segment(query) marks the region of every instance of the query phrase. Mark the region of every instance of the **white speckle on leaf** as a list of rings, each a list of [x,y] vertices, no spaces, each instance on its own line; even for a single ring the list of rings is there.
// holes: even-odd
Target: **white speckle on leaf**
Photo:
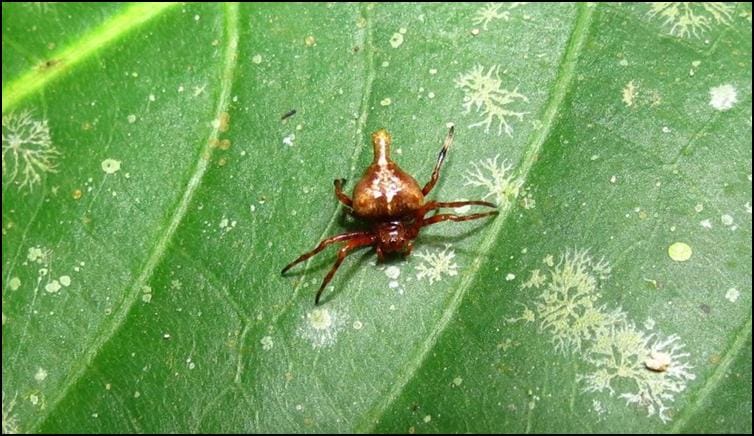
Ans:
[[[380,105],[383,106],[389,106],[392,102],[391,98],[384,98],[384,99],[380,101]]]
[[[295,134],[296,133],[290,133],[290,134],[284,137],[282,141],[284,145],[286,145],[290,147],[294,146],[294,142],[296,137]]]
[[[31,111],[26,110],[19,113],[12,112],[2,116],[2,173],[4,177],[4,183],[17,183],[19,190],[27,186],[31,191],[35,184],[40,184],[43,173],[57,173],[57,160],[61,154],[53,145],[47,120],[38,120],[33,118]]]
[[[454,261],[455,253],[450,244],[446,244],[445,248],[441,251],[431,252],[427,250],[416,253],[416,257],[425,261],[415,267],[417,274],[417,279],[421,280],[425,278],[429,280],[430,285],[437,281],[441,281],[444,275],[451,276],[456,276],[458,273],[458,266]]]
[[[740,292],[735,288],[729,288],[725,294],[725,298],[732,303],[735,303],[739,297],[740,296]]]
[[[34,378],[37,382],[41,382],[45,380],[47,378],[48,374],[48,373],[45,369],[40,367],[41,368],[38,368],[34,376]]]
[[[101,167],[103,171],[107,174],[113,174],[120,170],[121,166],[121,161],[110,158],[101,161]]]
[[[478,65],[466,73],[459,76],[455,81],[456,87],[461,89],[465,94],[463,106],[465,113],[469,113],[473,109],[484,117],[482,121],[470,125],[469,127],[485,127],[485,133],[489,133],[492,124],[496,119],[498,123],[498,136],[505,132],[508,136],[512,136],[513,129],[509,123],[510,118],[517,118],[520,122],[527,113],[512,110],[507,107],[517,103],[528,103],[528,98],[522,94],[515,88],[511,91],[502,87],[499,70],[500,65],[494,65],[484,74],[484,66]]]
[[[672,260],[680,262],[686,261],[690,259],[693,252],[691,247],[687,244],[683,242],[675,242],[668,247],[668,254]]]
[[[732,226],[734,223],[734,219],[731,215],[727,214],[723,214],[721,217],[721,221],[723,225],[728,226]]]
[[[505,278],[507,280],[505,281],[510,281],[514,280],[516,276],[512,273],[508,273]]]
[[[637,87],[632,79],[623,89],[622,94],[622,101],[626,106],[630,107],[634,105],[634,101],[638,93]]]
[[[390,39],[390,44],[393,48],[397,48],[401,46],[404,42],[404,38],[403,34],[399,33],[395,32]]]
[[[274,345],[272,337],[268,335],[269,336],[264,336],[260,341],[263,350],[268,351],[272,349]]]
[[[136,115],[132,114],[131,114],[127,116],[127,120],[129,124],[131,124],[135,123],[137,119]]]
[[[70,286],[71,282],[71,280],[70,276],[66,275],[64,275],[59,278],[59,280],[61,285],[65,287],[66,287]]]
[[[17,290],[21,286],[21,282],[19,278],[18,277],[14,277],[10,279],[9,284],[10,290],[13,291]]]
[[[252,57],[252,62],[255,64],[261,64],[262,60],[263,60],[261,55],[259,54],[257,54]]]
[[[46,284],[45,287],[45,291],[49,293],[57,293],[61,288],[61,286],[58,280],[52,280],[52,281]]]
[[[704,207],[702,203],[697,203],[694,208],[695,212],[699,213],[703,211],[704,209]]]
[[[665,372],[671,364],[671,355],[665,352],[658,351],[652,350],[649,355],[644,361],[644,365],[649,369],[653,371],[660,372]]]
[[[455,377],[452,382],[455,387],[457,387],[461,385],[463,381],[464,380],[460,377]]]
[[[393,280],[395,280],[399,278],[401,270],[396,266],[392,265],[385,269],[385,273],[387,277]]]
[[[730,109],[738,102],[736,88],[729,84],[725,84],[709,89],[710,98],[709,105],[719,111],[726,111]]]
[[[423,422],[425,423],[429,423],[431,420],[432,419],[431,415],[427,415],[423,418]]]
[[[139,391],[135,391],[133,395],[134,398],[137,399],[141,396],[141,393]]]
[[[713,226],[710,219],[707,219],[700,221],[700,225],[705,228],[710,229],[713,227]]]
[[[363,328],[363,324],[360,320],[356,320],[355,322],[354,320],[352,327],[356,330],[360,330]]]

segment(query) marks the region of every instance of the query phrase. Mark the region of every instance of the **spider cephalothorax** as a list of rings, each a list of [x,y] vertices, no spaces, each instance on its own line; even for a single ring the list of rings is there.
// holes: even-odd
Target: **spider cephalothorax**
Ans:
[[[295,265],[308,259],[333,243],[345,242],[338,252],[337,260],[323,281],[315,297],[315,304],[319,304],[321,294],[346,256],[355,248],[374,245],[379,259],[383,261],[385,254],[394,253],[410,254],[414,241],[423,227],[443,221],[466,221],[497,214],[495,211],[467,215],[445,214],[436,213],[429,217],[425,216],[431,211],[443,208],[476,205],[495,208],[494,204],[483,201],[467,201],[447,202],[425,201],[425,196],[432,190],[438,179],[440,170],[448,149],[453,141],[454,129],[451,127],[445,140],[429,182],[421,189],[415,179],[401,169],[390,157],[391,136],[385,129],[381,129],[372,134],[374,158],[355,187],[351,199],[343,191],[344,179],[336,179],[334,183],[336,196],[351,212],[357,218],[370,224],[370,230],[344,233],[322,240],[315,249],[304,254],[286,266],[281,272],[284,273]]]

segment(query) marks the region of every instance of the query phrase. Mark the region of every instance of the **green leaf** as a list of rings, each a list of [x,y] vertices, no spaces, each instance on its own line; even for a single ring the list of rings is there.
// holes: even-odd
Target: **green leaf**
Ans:
[[[3,3],[3,432],[664,432],[751,432],[751,5],[726,3],[582,4],[131,4]],[[336,255],[333,247],[281,277],[280,269],[325,237],[358,227],[333,197],[333,178],[346,178],[349,193],[372,158],[368,134],[384,126],[393,134],[393,159],[421,182],[427,181],[450,122],[456,126],[456,137],[431,198],[495,200],[501,213],[494,219],[441,224],[422,230],[412,255],[378,264],[372,250],[362,250],[346,259],[317,309],[312,299]]]

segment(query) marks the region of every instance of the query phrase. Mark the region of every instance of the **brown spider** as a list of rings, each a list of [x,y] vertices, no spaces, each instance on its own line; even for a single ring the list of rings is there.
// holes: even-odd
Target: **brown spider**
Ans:
[[[383,261],[386,253],[403,253],[409,255],[421,228],[430,225],[445,221],[467,221],[498,214],[496,211],[467,215],[437,214],[437,208],[455,208],[468,205],[477,205],[495,208],[494,204],[483,201],[463,201],[449,202],[425,201],[425,197],[432,189],[438,180],[441,167],[454,136],[454,128],[451,127],[444,142],[429,182],[421,189],[413,177],[406,173],[389,158],[391,136],[385,129],[381,129],[372,134],[374,159],[354,188],[352,200],[342,190],[345,179],[334,180],[335,193],[339,201],[347,207],[354,216],[370,224],[371,230],[350,232],[333,236],[323,240],[312,250],[302,255],[282,269],[282,275],[295,265],[308,259],[334,243],[348,241],[340,249],[335,263],[324,279],[315,297],[315,304],[318,305],[322,293],[347,255],[356,248],[375,245],[379,261]],[[435,213],[429,217],[424,216],[434,209]]]

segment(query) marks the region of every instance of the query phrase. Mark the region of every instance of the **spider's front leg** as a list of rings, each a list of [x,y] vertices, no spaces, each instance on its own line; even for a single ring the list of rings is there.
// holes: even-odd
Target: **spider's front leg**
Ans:
[[[361,237],[369,236],[371,234],[367,232],[349,232],[327,238],[323,240],[312,250],[303,254],[295,260],[283,268],[280,274],[285,274],[288,270],[297,264],[306,260],[320,252],[330,245],[334,243],[352,240]]]
[[[374,244],[376,237],[367,233],[363,233],[362,236],[352,240],[345,245],[339,250],[337,259],[331,269],[325,277],[315,297],[315,305],[319,305],[320,298],[327,284],[329,283],[347,255],[349,255],[354,249]]]

